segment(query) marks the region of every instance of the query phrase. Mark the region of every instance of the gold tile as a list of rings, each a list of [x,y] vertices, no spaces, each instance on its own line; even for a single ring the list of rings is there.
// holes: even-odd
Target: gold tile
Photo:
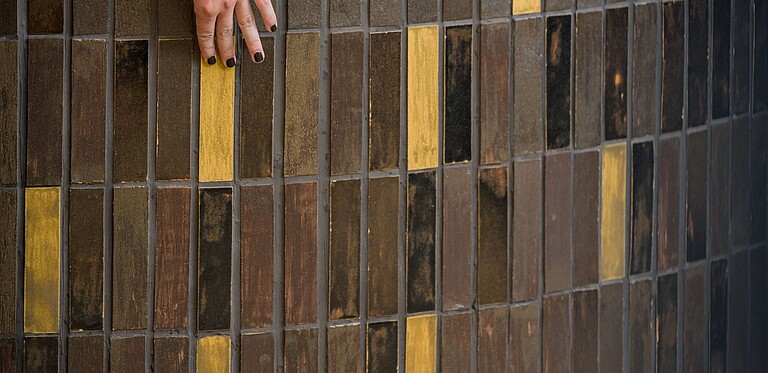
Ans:
[[[625,246],[626,226],[625,222],[626,212],[626,144],[622,143],[604,147],[602,163],[602,185],[601,234],[601,280],[608,280],[623,277],[625,272]]]
[[[514,15],[530,13],[541,12],[541,0],[513,0],[513,8],[512,12]]]
[[[24,288],[24,332],[29,333],[58,333],[59,320],[60,244],[60,190],[57,186],[49,188],[27,188],[25,198],[25,240],[26,244],[25,255]]]
[[[438,91],[439,49],[438,30],[437,26],[408,27],[408,169],[413,170],[438,167]]]
[[[413,373],[428,373],[436,371],[436,324],[437,320],[435,315],[426,315],[420,316],[408,317],[406,327],[406,372]]]
[[[227,336],[211,336],[199,338],[196,357],[197,361],[197,367],[196,372],[201,373],[225,373],[230,372],[230,338]]]
[[[229,181],[233,179],[234,126],[234,91],[235,69],[226,67],[220,59],[216,64],[210,65],[201,58],[200,65],[200,114],[199,147],[199,180],[203,182],[212,181]]]

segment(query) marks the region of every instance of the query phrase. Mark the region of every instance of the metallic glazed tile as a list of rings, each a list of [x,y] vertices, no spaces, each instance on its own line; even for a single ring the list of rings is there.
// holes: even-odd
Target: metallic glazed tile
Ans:
[[[17,41],[9,40],[0,41],[0,65],[5,67],[0,72],[0,96],[6,98],[0,102],[0,185],[12,185],[16,183],[17,161],[17,138],[18,132],[17,128],[18,114],[18,69],[17,60],[18,46]]]
[[[599,145],[601,140],[601,112],[603,63],[602,42],[603,36],[601,11],[576,14],[574,61],[574,147],[583,148]]]
[[[348,32],[331,34],[331,45],[332,49],[331,58],[330,147],[330,169],[331,175],[351,174],[361,172],[361,142],[363,111],[362,93],[363,85],[363,55],[364,49],[362,32]]]
[[[728,347],[728,315],[729,311],[728,302],[728,262],[726,258],[711,262],[710,298],[709,319],[710,323],[709,340],[710,371],[721,372],[726,372],[726,356]],[[762,264],[766,264],[764,260]]]
[[[400,96],[401,92],[400,85],[401,69],[400,71],[401,33],[397,32],[375,33],[370,34],[369,84],[369,105],[370,109],[369,128],[369,170],[380,170],[393,169],[399,167],[400,131]]]
[[[112,330],[133,330],[147,328],[147,292],[148,222],[148,192],[146,187],[114,189],[112,210],[113,214],[113,235],[112,302]]]
[[[605,39],[604,43],[605,53],[604,78],[604,134],[606,140],[613,140],[627,137],[628,77],[627,73],[628,55],[628,8],[614,8],[605,11]]]
[[[647,272],[651,270],[653,231],[654,165],[654,147],[653,142],[645,142],[632,144],[631,196],[630,225],[630,273],[634,274]]]
[[[445,164],[470,161],[472,157],[471,129],[472,125],[472,106],[471,102],[472,94],[472,27],[468,25],[447,27],[445,30],[444,69],[444,149],[443,159]]]
[[[55,187],[47,188],[26,188],[25,192],[24,241],[25,239],[24,262],[24,332],[37,334],[48,333],[57,333],[59,328],[60,286],[60,188]]]
[[[71,46],[71,53],[72,57],[70,127],[71,134],[70,173],[71,181],[77,183],[103,182],[105,177],[105,134],[107,125],[106,118],[106,67],[107,44],[105,40],[73,40]]]
[[[17,193],[15,189],[0,189],[0,211],[6,212],[0,215],[0,267],[5,269],[0,274],[0,333],[11,335],[15,332],[16,318],[16,274],[17,266],[16,261],[17,239],[16,233],[17,229]],[[2,363],[0,361],[0,367],[3,367]]]
[[[709,204],[710,212],[709,216],[710,234],[710,252],[713,257],[729,253],[731,239],[730,228],[730,214],[731,210],[730,203],[731,187],[730,183],[731,163],[731,125],[723,124],[712,128],[711,136],[712,140],[712,149],[709,159],[711,169],[710,174],[712,179],[710,187]]]
[[[329,319],[337,319],[355,318],[360,316],[359,306],[360,290],[360,236],[361,214],[360,180],[339,180],[331,183],[330,192],[330,241],[328,259],[328,275]]]
[[[32,39],[27,42],[27,105],[26,182],[27,186],[52,186],[61,184],[63,109],[62,105],[63,87],[63,42],[59,39]]]
[[[223,330],[229,328],[231,315],[231,260],[233,219],[232,192],[231,188],[219,188],[215,189],[199,189],[199,209],[198,214],[199,222],[197,280],[198,284],[197,305],[197,331],[212,330]]]
[[[148,82],[148,41],[144,40],[115,41],[113,124],[113,182],[138,182],[147,180],[147,138]]]
[[[371,323],[367,325],[366,356],[366,372],[374,373],[377,372],[392,372],[397,370],[398,364],[398,326],[397,322],[382,322],[378,323]]]
[[[656,317],[655,321],[656,325],[656,367],[658,372],[672,372],[676,371],[677,361],[677,346],[678,342],[677,337],[678,301],[677,274],[673,273],[668,275],[658,277],[656,298],[657,306]]]
[[[601,237],[600,252],[601,257],[600,280],[609,280],[623,277],[625,273],[625,248],[626,226],[626,167],[626,143],[620,143],[603,147],[602,166],[601,213]]]
[[[156,220],[155,277],[154,330],[175,330],[186,329],[188,324],[187,312],[189,267],[190,226],[191,210],[190,206],[191,194],[190,188],[159,188],[156,192]]]
[[[659,163],[658,202],[657,212],[658,216],[657,251],[657,265],[660,270],[677,266],[679,253],[679,236],[680,188],[679,170],[680,158],[679,138],[676,137],[660,141],[659,160],[665,160]]]
[[[708,75],[710,55],[709,46],[709,0],[691,0],[688,4],[688,30],[687,40],[688,44],[687,75],[687,124],[689,128],[705,124],[708,118]]]
[[[653,353],[655,338],[653,327],[654,322],[653,317],[654,309],[652,289],[652,283],[650,279],[645,279],[630,284],[629,291],[629,350],[630,348],[629,360],[630,372],[648,372],[654,370],[654,366]]]
[[[159,40],[158,45],[157,102],[157,140],[155,165],[156,169],[156,178],[160,180],[188,180],[190,176],[190,116],[191,94],[191,74],[194,44],[189,40]]]
[[[436,236],[436,173],[427,171],[408,175],[407,198],[406,267],[406,284],[407,312],[412,313],[435,310],[435,300],[436,282],[435,274]]]
[[[686,237],[687,262],[691,262],[706,258],[707,252],[707,190],[708,146],[707,131],[688,134],[686,164]]]
[[[239,152],[238,157],[241,178],[260,178],[272,176],[273,158],[273,134],[274,122],[273,118],[274,108],[274,47],[275,39],[271,37],[266,37],[262,35],[261,40],[265,58],[263,62],[259,64],[252,63],[249,58],[240,65],[240,116],[239,120],[240,134]],[[241,42],[243,50],[248,50],[244,38]]]
[[[658,5],[654,3],[649,3],[636,6],[634,10],[633,49],[632,72],[633,76],[632,93],[633,98],[632,109],[633,137],[640,137],[655,134],[658,118],[656,103],[659,98],[656,87],[657,81],[657,47],[659,42],[657,13]]]
[[[541,12],[541,0],[514,0],[512,6],[512,14],[515,15],[530,13]]]
[[[408,95],[408,139],[407,143],[408,169],[413,170],[438,167],[438,99],[439,43],[437,26],[408,27]]]
[[[55,372],[59,370],[58,361],[58,337],[25,337],[23,345],[24,355],[23,360],[22,371],[31,372]]]
[[[196,372],[201,373],[230,373],[230,364],[231,344],[229,336],[218,336],[209,336],[200,338],[197,342],[196,357]]]
[[[319,80],[318,71],[315,67],[319,66],[319,32],[291,34],[286,36],[285,116],[284,157],[284,174],[288,176],[309,175],[318,174],[318,156],[317,152],[318,136]]]
[[[707,339],[708,329],[707,320],[708,312],[701,312],[706,307],[708,297],[705,268],[702,266],[694,268],[685,271],[683,331],[683,362],[685,371],[693,372],[703,371],[707,370],[708,365],[707,355],[709,344]]]
[[[273,240],[274,228],[273,191],[271,185],[263,186],[246,186],[240,188],[240,249],[241,255],[240,276],[240,295],[241,299],[240,320],[241,327],[253,328],[266,327],[272,324],[273,318],[272,312],[274,279],[274,259]]]
[[[661,126],[662,132],[668,132],[682,129],[684,92],[685,87],[684,80],[684,39],[685,17],[684,1],[662,3],[662,78],[661,109],[662,113]]]
[[[478,178],[477,225],[477,302],[481,304],[492,303],[507,303],[508,275],[508,203],[508,183],[507,168],[502,167],[479,170]]]
[[[101,330],[103,325],[103,292],[104,288],[103,280],[104,274],[103,215],[104,193],[103,189],[73,189],[69,191],[68,235],[69,299],[69,330]]]
[[[470,168],[451,168],[443,170],[443,214],[442,219],[443,223],[442,248],[442,273],[451,274],[442,278],[442,306],[444,310],[465,308],[471,306],[470,292],[472,231],[471,220],[473,214],[471,210],[472,202],[472,178]]]
[[[425,315],[408,317],[406,322],[405,359],[406,372],[419,373],[432,373],[436,372],[436,347],[437,319],[436,315]]]
[[[234,149],[234,123],[235,69],[226,67],[222,58],[218,59],[214,65],[209,65],[201,56],[200,63],[200,114],[199,137],[199,180],[203,182],[212,181],[228,181],[233,179]]]
[[[510,105],[510,59],[509,55],[510,35],[510,24],[506,23],[482,24],[480,28],[480,91],[479,95],[480,115],[480,162],[484,164],[506,162],[509,156],[510,139],[509,135]]]
[[[571,17],[567,16],[547,17],[546,42],[546,137],[547,149],[558,149],[570,146],[571,119]]]
[[[514,22],[513,40],[514,50],[514,95],[513,99],[514,131],[514,148],[515,155],[529,154],[541,151],[543,116],[541,103],[543,86],[542,75],[543,53],[542,48],[542,18],[533,18]]]

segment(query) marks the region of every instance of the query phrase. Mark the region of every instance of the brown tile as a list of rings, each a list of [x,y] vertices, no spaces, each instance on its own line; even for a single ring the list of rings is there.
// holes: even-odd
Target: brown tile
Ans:
[[[542,251],[542,194],[541,160],[536,160],[516,162],[514,166],[514,182],[513,220],[512,267],[512,301],[519,301],[529,300],[537,297],[539,286],[539,273]]]
[[[678,289],[677,285],[678,277],[677,273],[658,277],[657,290],[657,300],[658,304],[656,318],[656,366],[657,372],[677,372],[677,345],[678,295]]]
[[[600,175],[599,162],[599,152],[594,152],[578,153],[574,155],[574,182],[573,187],[580,192],[573,194],[573,236],[574,286],[581,286],[598,282],[598,229],[599,179]]]
[[[741,118],[733,121],[732,128],[732,163],[731,183],[732,187],[731,194],[731,215],[732,237],[734,248],[738,248],[747,245],[750,238],[750,195],[749,193],[750,183],[744,181],[751,179],[749,168],[750,158],[750,126],[747,118]]]
[[[654,187],[654,142],[645,142],[633,144],[632,164],[631,223],[630,258],[630,270],[632,274],[643,273],[651,270],[651,257],[653,238],[653,209]]]
[[[442,4],[443,19],[444,21],[467,20],[472,19],[472,2],[468,0],[442,0]]]
[[[199,331],[206,330],[228,329],[230,325],[231,295],[231,260],[233,219],[232,192],[230,188],[213,188],[199,190],[199,229],[198,266],[197,323]]]
[[[679,228],[680,196],[679,158],[680,160],[679,139],[675,137],[660,141],[659,159],[665,161],[659,162],[658,205],[658,240],[657,244],[658,256],[658,266],[660,270],[677,266],[678,260],[680,235]]]
[[[0,35],[7,36],[15,35],[17,32],[17,2],[11,1],[6,1],[0,4]]]
[[[104,193],[102,189],[74,189],[69,192],[69,238],[68,243],[69,289],[69,329],[74,330],[102,330],[103,306],[102,296],[103,292],[104,261],[103,244],[103,197]]]
[[[749,303],[749,282],[748,251],[742,251],[734,254],[730,263],[731,270],[729,274],[727,294],[728,300],[728,315],[727,326],[728,330],[726,360],[728,372],[748,372],[749,360],[748,356],[749,352],[749,307],[743,306]]]
[[[503,167],[480,170],[478,176],[478,192],[477,273],[477,291],[478,303],[484,304],[491,303],[507,303],[508,277],[508,188],[507,169]],[[449,274],[454,272],[443,272]]]
[[[285,128],[284,161],[284,172],[285,176],[307,175],[316,174],[318,159],[317,151],[318,131],[319,77],[318,71],[315,67],[319,66],[319,32],[291,34],[286,36]],[[311,3],[317,1],[319,6],[319,0],[306,0]],[[291,6],[289,4],[289,28]]]
[[[161,369],[165,372],[175,372],[180,373],[188,371],[189,362],[188,353],[188,340],[185,335],[184,337],[167,337],[154,339],[153,364],[156,369]]]
[[[400,118],[400,70],[401,32],[388,32],[386,33],[374,33],[370,35],[369,86],[370,125],[369,130],[369,170],[375,170],[396,169],[399,164]]]
[[[480,25],[480,96],[479,100],[480,110],[480,162],[483,164],[504,162],[508,160],[509,154],[509,140],[510,72],[510,28],[509,23],[496,23]]]
[[[684,303],[684,330],[683,351],[684,355],[683,359],[685,371],[694,372],[705,371],[708,365],[706,360],[708,344],[706,339],[707,329],[707,313],[701,311],[706,307],[707,295],[705,272],[705,268],[701,266],[687,270],[685,274]]]
[[[734,31],[732,40],[733,44],[733,79],[732,83],[733,97],[733,114],[743,114],[749,110],[750,98],[750,87],[751,81],[749,64],[751,59],[751,41],[750,37],[751,27],[751,4],[748,2],[734,2],[733,6],[734,18],[733,27]]]
[[[369,24],[374,27],[381,26],[393,26],[401,24],[401,1],[397,0],[371,0],[369,6]]]
[[[629,362],[630,372],[646,372],[653,371],[653,349],[654,344],[653,315],[654,311],[653,302],[652,285],[651,280],[642,280],[630,284],[629,307]]]
[[[727,292],[728,280],[728,264],[726,258],[711,263],[711,276],[709,321],[710,323],[709,344],[710,348],[709,362],[710,372],[726,372],[726,356],[728,329],[728,296]]]
[[[24,340],[24,358],[22,371],[31,372],[55,372],[59,370],[58,361],[58,337],[26,337]]]
[[[594,289],[585,291],[573,292],[573,298],[572,321],[572,346],[571,356],[574,373],[581,373],[594,372],[598,371],[598,291]]]
[[[152,12],[150,0],[115,0],[114,7],[114,12],[115,16],[114,23],[114,30],[115,36],[141,36],[150,34],[150,20]],[[174,15],[178,17],[180,13]]]
[[[712,14],[712,101],[712,116],[714,120],[720,118],[730,115],[730,103],[731,58],[732,51],[731,46],[731,25],[732,13],[731,15],[732,1],[716,0],[712,2],[713,9]]]
[[[67,343],[67,362],[68,370],[86,373],[99,373],[103,372],[103,359],[101,359],[104,348],[104,340],[102,336],[93,336],[77,337],[69,336]]]
[[[145,357],[144,348],[145,343],[144,336],[136,336],[125,338],[112,338],[110,349],[110,372],[123,373],[138,372],[143,371],[145,366],[144,357]]]
[[[27,25],[28,33],[32,35],[37,34],[60,34],[64,32],[63,27],[64,21],[63,0],[27,0]]]
[[[682,126],[684,91],[684,56],[685,2],[663,2],[662,9],[662,77],[661,108],[662,112],[661,129],[665,132],[680,130]]]
[[[7,372],[15,372],[17,368],[16,367],[17,361],[18,359],[16,355],[16,342],[15,338],[11,337],[12,338],[0,338],[0,371]]]
[[[358,173],[361,171],[361,127],[363,105],[362,101],[363,73],[363,34],[359,32],[331,34],[331,43],[333,52],[331,58],[331,67],[330,140],[330,169],[331,175]]]
[[[274,38],[262,36],[261,40],[265,57],[263,63],[257,64],[245,62],[240,65],[241,92],[240,96],[240,131],[239,164],[241,178],[260,178],[272,176],[272,149],[274,98],[273,100],[274,82]],[[242,49],[246,50],[245,40]]]
[[[707,119],[707,96],[709,48],[709,29],[708,25],[709,17],[708,0],[690,0],[688,6],[688,35],[687,40],[688,44],[687,75],[687,110],[688,128],[704,124]]]
[[[509,317],[508,312],[508,308],[506,306],[489,309],[480,310],[478,316],[478,358],[477,356],[478,371],[487,372],[501,372],[506,370],[507,354],[507,341],[509,333],[507,329]],[[464,345],[470,339],[462,339]]]
[[[184,180],[190,178],[190,113],[191,71],[193,56],[193,43],[188,40],[161,40],[158,44],[157,103],[157,133],[156,178],[160,180]],[[265,94],[261,91],[261,98]]]
[[[360,315],[359,308],[360,286],[359,276],[360,270],[360,235],[361,213],[360,180],[340,180],[331,183],[330,240],[328,267],[329,277],[328,291],[329,295],[329,318],[334,319],[354,318]]]
[[[656,110],[656,101],[659,97],[656,91],[657,77],[657,54],[658,32],[657,21],[658,6],[655,2],[636,6],[634,10],[633,47],[632,71],[633,77],[632,92],[633,100],[632,107],[633,137],[638,137],[655,134],[656,124],[658,116]]]
[[[109,16],[108,12],[109,2],[105,0],[72,0],[72,31],[74,35],[101,34],[105,34],[109,32]]]
[[[15,189],[0,189],[0,211],[4,211],[0,216],[0,268],[5,268],[0,273],[0,333],[12,335],[15,330],[16,316],[16,273],[17,231],[17,195]]]
[[[114,138],[113,153],[113,180],[117,182],[138,181],[146,180],[147,141],[147,112],[148,106],[147,85],[148,73],[147,69],[148,55],[148,41],[135,40],[131,41],[115,41],[114,111],[113,115],[114,125],[113,134]]]
[[[623,335],[622,331],[623,319],[623,283],[615,283],[600,287],[599,328],[600,339],[599,356],[600,371],[617,372],[622,371],[622,367]]]
[[[574,146],[578,148],[590,147],[601,143],[601,119],[602,84],[601,79],[603,72],[603,64],[602,43],[603,37],[601,12],[591,12],[576,14],[576,26],[574,66]]]
[[[330,16],[330,27],[342,27],[361,26],[361,3],[357,0],[329,0]]]
[[[284,351],[284,372],[288,373],[299,372],[313,373],[318,371],[317,363],[318,347],[318,333],[317,329],[304,329],[302,330],[288,330],[285,332]]]
[[[398,313],[398,286],[397,281],[391,281],[398,276],[398,246],[399,238],[398,219],[399,196],[400,186],[398,177],[391,177],[371,179],[369,183],[368,208],[368,314],[372,316],[392,315]]]
[[[147,215],[148,199],[146,188],[123,188],[114,190],[113,211],[113,237],[112,308],[112,330],[141,329],[146,328],[146,321],[147,308],[146,295],[148,239]]]
[[[692,262],[706,257],[707,225],[707,139],[707,131],[688,134],[687,152],[686,203],[687,262]]]
[[[188,37],[192,35],[195,28],[195,17],[193,9],[195,3],[184,0],[166,0],[157,2],[157,32],[160,37],[181,36]],[[255,18],[261,18],[259,14],[255,12]]]
[[[315,322],[317,313],[316,290],[317,279],[316,275],[317,259],[317,186],[315,182],[300,184],[290,184],[285,186],[284,245],[285,285],[285,325],[305,324]]]
[[[249,373],[267,373],[272,372],[275,366],[274,357],[274,340],[272,334],[265,333],[263,334],[243,334],[241,337],[241,371]]]
[[[535,303],[525,305],[511,308],[509,328],[510,334],[510,372],[514,373],[533,372],[538,370],[538,365],[540,358],[540,354],[541,338],[539,330],[539,305]]]
[[[360,324],[345,326],[329,327],[327,333],[327,354],[328,352],[327,361],[328,366],[327,368],[329,372],[356,372],[360,371]]]
[[[460,313],[443,316],[441,320],[441,367],[444,373],[458,373],[470,371],[471,353],[471,345],[465,342],[471,340],[471,315],[468,313]]]
[[[545,160],[544,232],[546,232],[544,240],[544,284],[546,293],[571,288],[571,245],[573,208],[572,203],[572,160],[570,152],[547,156]],[[585,189],[580,185],[579,194],[585,193]],[[579,225],[585,224],[581,221],[577,221]]]
[[[155,293],[154,326],[155,330],[178,330],[187,328],[187,309],[189,269],[191,193],[190,188],[161,188],[156,190],[156,212],[155,283]]]
[[[558,149],[570,146],[571,119],[571,16],[547,17],[546,44],[546,136],[547,149]]]
[[[605,40],[604,93],[604,132],[606,140],[626,138],[627,134],[627,75],[628,53],[627,45],[628,21],[628,11],[626,7],[606,10],[605,31],[606,35]]]
[[[435,310],[435,249],[436,215],[436,183],[434,171],[408,174],[407,197],[407,246],[406,250],[407,312],[411,313]]]
[[[76,183],[103,182],[105,175],[105,164],[106,100],[106,50],[107,44],[105,40],[73,40],[71,45],[72,51],[71,98],[71,155],[70,162],[71,180]]]
[[[57,185],[61,183],[62,151],[61,141],[62,125],[63,63],[63,42],[58,39],[32,39],[28,42],[27,71],[27,147],[27,162],[26,183],[30,186]]]
[[[765,332],[768,328],[768,315],[766,310],[768,307],[764,294],[768,294],[768,280],[765,275],[765,269],[768,264],[765,246],[751,251],[750,256],[750,280],[749,284],[750,290],[750,325],[749,329],[750,363],[749,372],[765,371],[768,367],[768,356],[764,353],[768,347],[768,337]]]
[[[321,26],[321,0],[294,0],[286,2],[287,14],[287,25],[288,29],[295,29],[318,28]],[[314,65],[306,65],[309,66],[316,66]]]
[[[442,266],[442,273],[451,274],[450,276],[442,276],[442,304],[443,310],[460,309],[470,306],[470,279],[472,272],[471,264],[472,210],[472,182],[471,171],[467,168],[451,168],[443,170],[443,207]],[[502,289],[505,298],[507,289]]]
[[[569,298],[567,294],[544,298],[543,303],[542,326],[542,372],[570,372],[570,368],[569,349],[570,345],[569,336],[570,323],[569,316]]]
[[[542,150],[541,142],[543,121],[542,108],[542,61],[543,55],[541,37],[542,31],[542,18],[534,18],[514,22],[513,40],[514,50],[514,61],[513,70],[515,74],[513,81],[514,87],[513,107],[514,121],[514,135],[513,148],[516,155],[530,154]]]
[[[471,93],[472,89],[472,27],[468,25],[447,27],[445,31],[444,68],[444,163],[457,163],[472,160],[472,143],[471,139],[472,115]]]
[[[397,322],[383,322],[369,324],[367,328],[366,355],[366,372],[373,373],[380,373],[396,371],[398,366],[398,331]]]
[[[4,66],[4,69],[0,70],[0,96],[5,97],[0,104],[0,185],[10,185],[15,184],[16,180],[17,164],[17,123],[18,93],[17,42],[12,40],[0,41],[0,65]],[[1,8],[6,5],[0,5]]]
[[[711,255],[716,256],[728,253],[730,244],[730,192],[731,144],[730,125],[726,124],[713,127],[712,132],[712,152],[710,153],[711,181],[709,201],[710,209],[709,221],[711,236],[710,241]]]
[[[273,201],[273,191],[271,186],[248,186],[240,188],[240,233],[241,271],[240,294],[241,298],[240,321],[241,327],[250,328],[267,327],[272,324],[273,317],[272,312],[273,298],[274,270],[273,232],[274,226]]]
[[[407,0],[407,7],[408,23],[414,23],[435,22],[437,21],[438,7],[438,0]]]
[[[546,11],[557,11],[570,10],[572,6],[574,0],[545,0],[545,5]]]
[[[751,144],[751,186],[750,195],[751,201],[750,205],[751,225],[750,243],[755,244],[764,241],[766,237],[766,201],[768,197],[768,155],[768,117],[763,115],[758,117],[753,117],[751,124],[752,129],[750,134]]]

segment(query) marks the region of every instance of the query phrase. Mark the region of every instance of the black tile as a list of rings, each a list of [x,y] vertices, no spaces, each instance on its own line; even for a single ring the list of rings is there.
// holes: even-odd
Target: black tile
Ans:
[[[199,195],[199,228],[198,279],[199,287],[197,297],[198,319],[198,331],[209,330],[228,329],[230,325],[231,270],[232,228],[232,190],[227,187],[217,189],[201,189]]]
[[[712,118],[717,119],[730,115],[730,100],[731,56],[732,52],[731,47],[731,6],[732,2],[729,0],[713,0],[712,51]]]
[[[435,172],[430,172],[408,174],[407,207],[408,205],[407,218],[407,313],[435,310],[435,259],[436,197]]]
[[[546,71],[547,75],[546,94],[546,114],[547,118],[546,131],[547,149],[556,149],[570,146],[571,118],[571,16],[547,17],[547,46]]]
[[[681,1],[663,3],[662,8],[662,81],[661,104],[662,116],[661,127],[663,133],[682,129],[684,92],[684,58],[685,3]]]
[[[69,195],[69,239],[68,243],[69,287],[69,318],[71,330],[102,330],[103,305],[102,301],[104,257],[103,250],[103,189],[84,189],[82,190],[70,190]]]
[[[728,327],[728,266],[727,259],[723,259],[712,262],[711,267],[710,308],[710,330],[709,334],[710,358],[710,372],[726,372],[726,362]]]
[[[366,372],[377,373],[392,372],[397,370],[398,358],[398,326],[397,322],[383,322],[369,324],[367,328],[366,351]]]
[[[445,28],[445,64],[444,68],[445,126],[444,163],[453,163],[469,161],[472,157],[471,135],[472,117],[471,95],[472,89],[472,29],[470,25]]]
[[[24,358],[23,371],[30,372],[54,372],[58,371],[58,337],[26,337],[24,340]]]
[[[752,27],[751,24],[751,2],[739,1],[734,1],[733,6],[734,17],[733,30],[733,74],[732,89],[734,93],[732,106],[733,110],[733,114],[741,114],[745,113],[749,110],[751,81],[750,72],[751,52],[752,52],[750,36]]]
[[[730,125],[724,124],[712,128],[712,150],[710,154],[711,175],[710,194],[709,198],[710,210],[709,222],[711,235],[710,246],[712,255],[716,256],[728,253],[730,242],[730,196],[731,142]]]
[[[656,318],[657,337],[656,346],[657,360],[656,362],[657,372],[677,372],[677,346],[678,292],[677,285],[678,277],[676,273],[658,277],[657,290],[657,300],[658,304]]]
[[[605,31],[606,32],[605,43],[604,90],[604,106],[605,140],[624,139],[627,135],[627,78],[628,50],[627,44],[628,22],[628,8],[606,9]]]
[[[727,312],[728,316],[727,324],[728,332],[727,340],[726,363],[728,372],[747,372],[749,364],[749,307],[744,306],[749,303],[749,251],[742,251],[735,254],[729,264],[730,270],[728,276],[727,292],[728,306]]]
[[[750,159],[750,127],[748,119],[743,117],[734,121],[732,125],[732,158],[731,183],[732,187],[731,194],[731,231],[734,248],[739,248],[748,245],[750,240],[750,209],[751,205],[750,196],[750,183],[746,180],[752,180],[749,169]]]
[[[654,158],[654,150],[653,141],[633,144],[632,166],[631,225],[630,269],[632,274],[647,272],[651,269],[651,259],[653,228]]]
[[[659,154],[659,165],[658,204],[657,263],[659,270],[677,266],[679,253],[680,217],[680,146],[679,138],[675,137],[660,141]]]
[[[768,116],[763,115],[758,117],[753,117],[751,124],[751,177],[750,204],[751,226],[750,243],[755,244],[763,241],[766,237],[766,209],[768,189]]]
[[[114,182],[145,181],[147,174],[147,148],[148,72],[148,41],[144,40],[115,41],[114,95],[113,130],[114,141],[113,148],[113,178]]]
[[[758,112],[765,111],[768,106],[768,28],[764,27],[754,27],[754,40],[753,83],[754,90],[753,97],[753,112]],[[768,2],[762,1],[754,1],[754,26],[768,24]]]
[[[688,63],[687,67],[688,75],[687,111],[688,127],[694,127],[704,124],[707,119],[707,92],[709,49],[708,39],[709,29],[708,0],[690,0],[688,7]]]
[[[687,261],[692,262],[706,257],[707,223],[707,131],[688,134],[687,155],[686,198],[686,209]]]
[[[768,292],[768,276],[765,275],[765,269],[768,264],[768,256],[766,252],[765,246],[751,251],[750,256],[750,278],[749,282],[750,294],[750,312],[749,339],[750,353],[749,372],[760,372],[768,370],[768,356],[765,352],[768,347],[768,315],[768,302],[765,296]]]

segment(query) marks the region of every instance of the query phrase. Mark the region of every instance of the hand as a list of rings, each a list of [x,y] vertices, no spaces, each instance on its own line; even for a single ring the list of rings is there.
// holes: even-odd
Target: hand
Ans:
[[[259,63],[263,61],[265,57],[251,6],[248,0],[194,0],[194,8],[196,17],[197,36],[201,54],[210,66],[216,63],[216,49],[228,68],[235,67],[235,50],[232,40],[234,34],[233,13],[235,14],[253,61]],[[277,30],[275,13],[270,0],[254,0],[261,14],[266,26],[273,32]]]

